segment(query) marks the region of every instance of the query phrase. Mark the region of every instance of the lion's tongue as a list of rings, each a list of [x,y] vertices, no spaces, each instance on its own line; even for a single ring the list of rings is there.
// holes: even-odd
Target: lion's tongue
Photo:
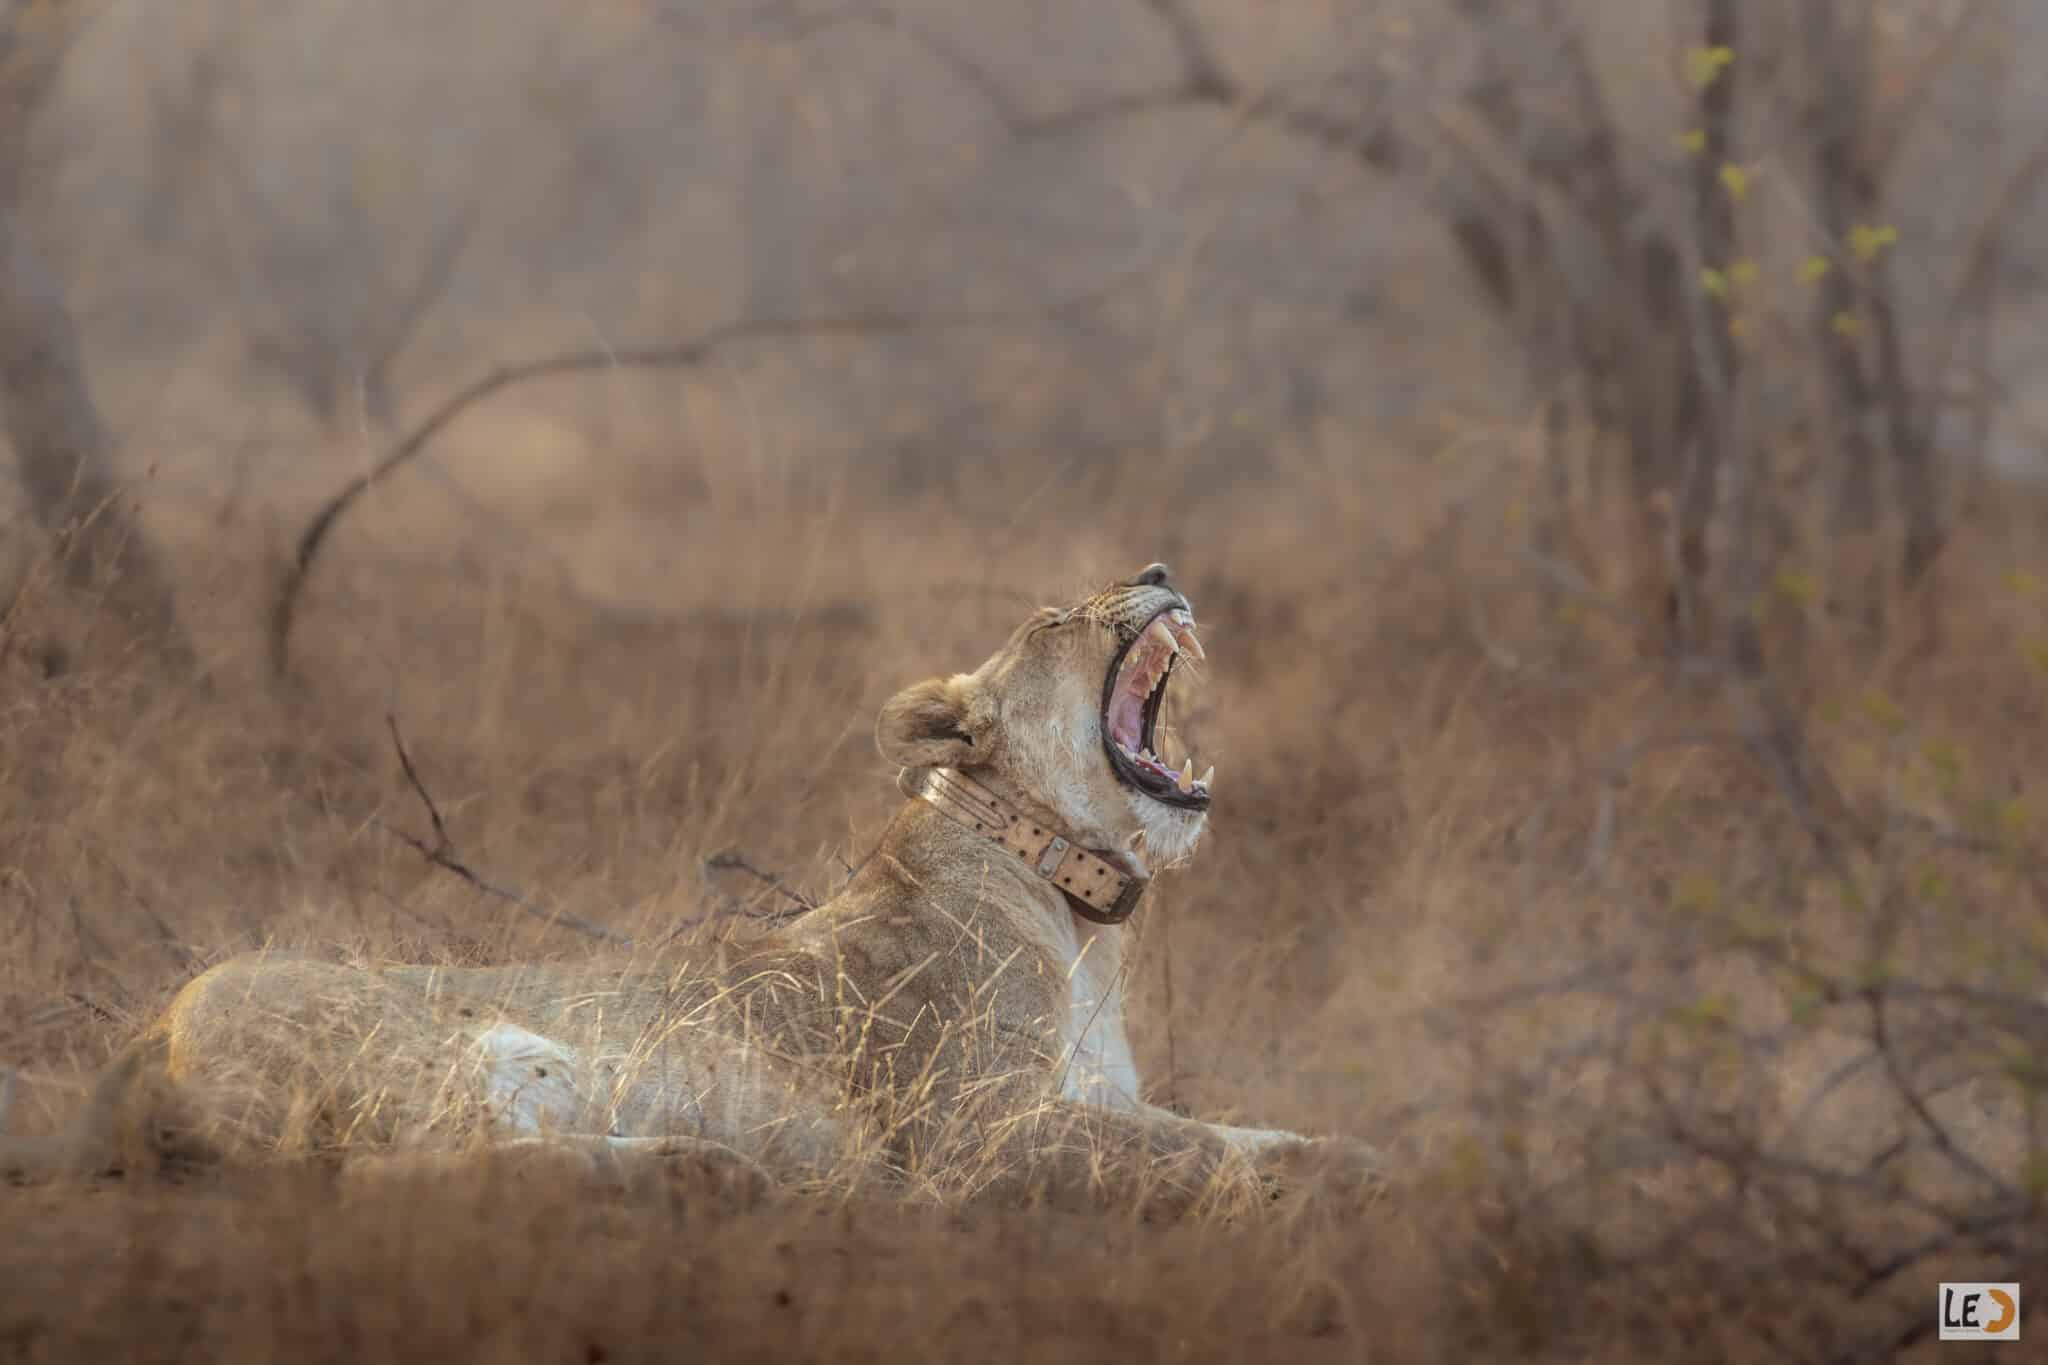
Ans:
[[[1164,626],[1155,623],[1127,651],[1121,664],[1108,712],[1111,738],[1134,756],[1140,754],[1144,728],[1144,708],[1153,691],[1167,672],[1174,651],[1173,638]]]
[[[1161,613],[1127,651],[1121,663],[1105,717],[1110,738],[1141,771],[1167,781],[1184,794],[1207,793],[1214,767],[1196,779],[1193,756],[1184,752],[1178,770],[1161,755],[1148,754],[1143,748],[1146,704],[1168,674],[1175,658],[1183,652],[1199,659],[1203,654],[1194,637],[1192,620],[1175,613]]]
[[[1133,754],[1139,751],[1143,725],[1143,708],[1150,690],[1138,690],[1144,687],[1143,680],[1126,677],[1112,697],[1108,714],[1111,739]]]

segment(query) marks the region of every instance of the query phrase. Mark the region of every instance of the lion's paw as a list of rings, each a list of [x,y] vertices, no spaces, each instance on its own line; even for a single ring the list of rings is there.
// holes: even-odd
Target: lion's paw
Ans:
[[[1377,1149],[1362,1141],[1347,1137],[1294,1139],[1270,1145],[1258,1152],[1253,1165],[1271,1201],[1313,1200],[1320,1203],[1362,1204],[1376,1198],[1385,1186],[1385,1163]]]
[[[616,1194],[637,1195],[651,1192],[650,1186],[714,1193],[750,1203],[766,1194],[775,1182],[758,1162],[732,1148],[707,1140],[679,1136],[637,1139],[602,1138],[581,1140],[574,1145],[586,1162],[589,1179]]]

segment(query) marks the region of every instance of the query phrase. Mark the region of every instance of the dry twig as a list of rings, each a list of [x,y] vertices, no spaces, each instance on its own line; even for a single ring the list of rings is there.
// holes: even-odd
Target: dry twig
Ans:
[[[504,887],[480,875],[460,855],[449,834],[440,809],[421,778],[405,744],[394,713],[386,715],[387,725],[405,776],[428,813],[433,834],[432,843],[378,820],[379,827],[414,849],[431,864],[454,873],[480,892],[506,902],[549,925],[557,925],[598,940],[630,948],[633,939],[560,909],[550,909],[513,890]]]
[[[817,903],[801,893],[791,889],[776,876],[759,868],[741,854],[731,850],[726,850],[704,859],[704,866],[711,870],[735,870],[745,872],[763,884],[767,885],[786,898],[797,908],[792,911],[778,912],[771,916],[752,916],[756,918],[790,918],[817,908]]]

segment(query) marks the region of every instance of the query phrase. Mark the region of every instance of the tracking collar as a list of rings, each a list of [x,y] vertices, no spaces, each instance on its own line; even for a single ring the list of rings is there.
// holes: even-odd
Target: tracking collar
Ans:
[[[1134,912],[1148,880],[1130,875],[1106,859],[1075,844],[1070,839],[1015,812],[980,783],[951,768],[902,768],[897,784],[905,796],[922,799],[955,821],[1010,853],[1063,893],[1075,914],[1100,925],[1120,925]]]

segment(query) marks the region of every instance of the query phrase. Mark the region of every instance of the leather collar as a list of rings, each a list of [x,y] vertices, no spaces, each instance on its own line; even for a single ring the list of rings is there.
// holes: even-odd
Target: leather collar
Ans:
[[[1134,912],[1148,881],[1129,874],[1106,859],[1075,844],[1069,838],[1012,810],[985,786],[956,770],[945,768],[903,768],[898,777],[899,788],[907,797],[922,799],[958,823],[1010,853],[1063,894],[1075,914],[1100,925],[1120,925]]]

